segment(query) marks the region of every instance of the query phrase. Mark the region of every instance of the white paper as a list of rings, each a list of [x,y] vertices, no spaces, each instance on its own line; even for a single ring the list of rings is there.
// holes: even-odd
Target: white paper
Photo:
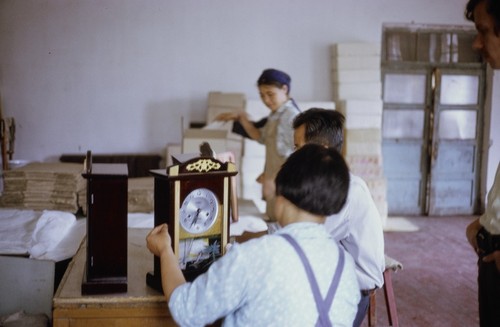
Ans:
[[[239,236],[246,232],[250,232],[254,233],[266,231],[269,229],[266,223],[262,218],[253,216],[243,215],[239,217],[238,222],[231,223],[230,228],[230,236]]]

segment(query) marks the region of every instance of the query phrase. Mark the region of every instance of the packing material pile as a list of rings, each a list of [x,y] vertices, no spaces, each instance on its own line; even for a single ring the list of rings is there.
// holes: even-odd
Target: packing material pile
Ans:
[[[36,163],[31,163],[19,168],[4,171],[4,190],[0,198],[0,206],[4,207],[39,210],[56,210],[76,213],[85,203],[85,197],[81,198],[80,194],[85,194],[86,183],[82,175],[83,167],[81,164],[67,163]]]

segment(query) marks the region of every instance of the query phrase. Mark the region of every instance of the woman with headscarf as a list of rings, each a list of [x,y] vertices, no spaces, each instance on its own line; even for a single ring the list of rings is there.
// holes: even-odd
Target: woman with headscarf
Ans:
[[[266,149],[264,172],[258,177],[257,181],[262,184],[262,192],[263,198],[266,202],[266,212],[267,216],[270,221],[275,221],[274,212],[275,185],[274,179],[279,169],[286,159],[294,150],[293,132],[292,123],[294,118],[300,111],[294,100],[290,96],[290,91],[291,77],[286,73],[276,69],[265,69],[258,79],[257,84],[260,96],[262,101],[271,112],[266,118],[258,122],[254,122],[250,120],[246,112],[233,112],[223,113],[217,116],[215,120],[230,121],[235,121],[233,131],[255,140],[265,145]]]

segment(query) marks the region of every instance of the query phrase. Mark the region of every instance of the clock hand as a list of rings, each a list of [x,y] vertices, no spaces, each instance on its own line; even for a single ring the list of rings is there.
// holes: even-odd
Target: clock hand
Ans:
[[[196,224],[197,221],[200,213],[201,212],[201,208],[198,208],[196,214],[196,215],[193,220],[191,224],[191,227]]]

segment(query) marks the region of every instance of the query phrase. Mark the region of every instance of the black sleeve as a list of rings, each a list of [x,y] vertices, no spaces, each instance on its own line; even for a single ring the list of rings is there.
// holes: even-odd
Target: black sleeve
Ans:
[[[233,123],[232,132],[242,136],[246,138],[250,138],[250,137],[242,125],[239,121],[234,121]],[[267,117],[265,117],[260,120],[256,122],[252,122],[252,123],[256,128],[260,128],[264,126],[265,125],[267,121]]]

